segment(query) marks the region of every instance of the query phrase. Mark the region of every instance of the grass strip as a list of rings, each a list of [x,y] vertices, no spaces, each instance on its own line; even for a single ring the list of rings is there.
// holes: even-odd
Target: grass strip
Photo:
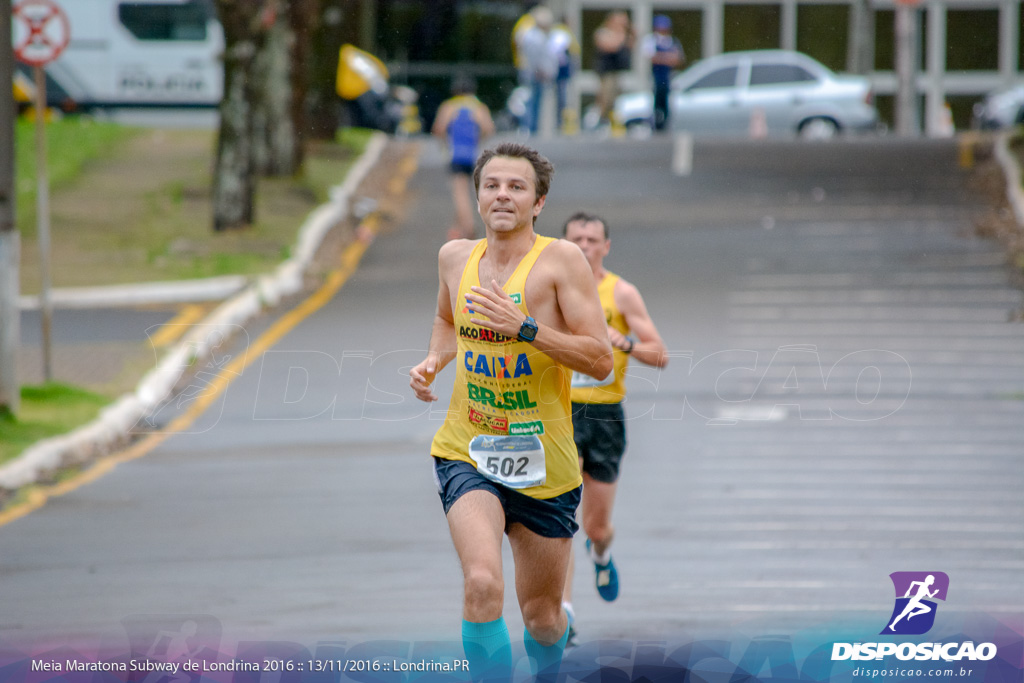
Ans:
[[[60,383],[52,382],[47,384],[23,386],[21,390],[21,405],[17,418],[7,413],[0,415],[0,465],[14,458],[27,448],[40,440],[66,433],[96,418],[104,406],[110,403],[111,398],[80,388]]]
[[[47,176],[51,193],[71,183],[82,174],[83,170],[90,161],[110,155],[116,147],[139,135],[140,129],[96,120],[86,116],[73,116],[54,119],[45,123]],[[34,121],[21,116],[15,123],[15,168],[17,203],[18,208],[17,225],[23,236],[36,234],[36,222],[36,126]]]
[[[373,133],[363,129],[341,129],[335,140],[309,142],[303,170],[289,177],[260,178],[257,184],[255,223],[244,229],[216,232],[212,228],[212,173],[216,133],[209,130],[114,129],[113,136],[108,125],[73,124],[63,119],[53,130],[80,132],[84,141],[63,147],[91,149],[92,157],[68,148],[68,158],[57,160],[57,165],[78,170],[51,184],[51,274],[54,288],[189,279],[233,274],[254,275],[268,272],[289,256],[306,215],[329,198],[329,189],[341,183]],[[39,292],[39,258],[34,229],[22,231],[21,291],[29,294]],[[34,178],[18,177],[28,195],[28,211],[20,211],[19,225],[34,213]]]

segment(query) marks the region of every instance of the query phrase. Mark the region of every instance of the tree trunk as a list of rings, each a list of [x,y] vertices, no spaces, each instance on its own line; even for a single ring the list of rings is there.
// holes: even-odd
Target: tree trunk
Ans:
[[[261,37],[257,18],[261,16],[262,0],[217,0],[218,17],[223,28],[225,41],[224,64],[224,90],[220,107],[220,125],[213,183],[213,226],[216,231],[249,227],[254,220],[255,172],[252,143],[253,93],[252,67]]]
[[[305,143],[308,137],[307,129],[310,113],[307,108],[313,55],[312,42],[315,30],[318,24],[321,0],[290,0],[290,22],[294,39],[292,43],[291,56],[291,115],[294,127],[295,137],[293,168],[302,169],[304,161]]]
[[[297,169],[295,165],[297,137],[292,107],[291,57],[294,38],[291,27],[289,7],[287,0],[272,0],[267,9],[264,38],[261,42],[253,67],[255,97],[253,115],[253,149],[255,165],[259,174],[265,176],[279,176],[293,174]]]
[[[345,43],[359,44],[359,0],[322,0],[319,7],[320,13],[311,46],[310,71],[311,84],[308,95],[310,117],[308,123],[308,130],[313,139],[334,140],[340,119],[341,103],[336,91],[336,79],[340,48]]]

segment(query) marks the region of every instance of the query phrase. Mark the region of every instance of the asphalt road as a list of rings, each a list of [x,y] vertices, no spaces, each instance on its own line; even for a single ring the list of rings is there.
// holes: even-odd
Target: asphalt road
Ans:
[[[553,141],[539,146],[557,166],[554,184],[537,231],[557,235],[565,218],[581,207],[607,216],[613,243],[607,266],[638,285],[674,358],[663,373],[635,367],[629,381],[629,447],[615,515],[622,595],[613,605],[597,599],[589,566],[578,563],[575,600],[581,638],[641,641],[717,633],[776,634],[840,626],[870,638],[884,626],[893,604],[892,571],[945,571],[952,584],[941,614],[966,619],[983,615],[1020,628],[1024,613],[1024,326],[1010,320],[1023,306],[998,245],[972,235],[981,200],[968,190],[953,141],[868,140],[825,144],[699,144],[689,178],[671,175],[671,143],[654,140]],[[381,233],[341,292],[251,363],[199,420],[146,455],[0,529],[0,644],[34,653],[57,647],[97,650],[127,641],[143,653],[159,632],[191,632],[213,649],[246,640],[293,642],[315,651],[384,639],[458,641],[462,581],[434,488],[427,451],[447,398],[431,408],[412,399],[405,374],[425,350],[436,292],[436,255],[450,217],[446,171],[433,143],[424,142],[401,218]],[[521,632],[509,561],[506,618],[513,635]],[[251,349],[273,321],[261,321],[245,331]],[[438,382],[450,387],[451,369]]]
[[[56,344],[72,346],[99,342],[120,341],[146,342],[147,337],[173,318],[179,306],[165,305],[161,307],[84,309],[58,309],[53,317],[52,341]],[[21,311],[21,343],[25,346],[38,347],[41,343],[41,315],[38,309]]]

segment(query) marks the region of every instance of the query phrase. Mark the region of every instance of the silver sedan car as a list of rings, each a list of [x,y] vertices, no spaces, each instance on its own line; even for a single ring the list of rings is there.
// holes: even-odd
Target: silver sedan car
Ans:
[[[719,135],[726,136],[769,137],[796,136],[809,139],[828,139],[842,132],[872,130],[878,127],[878,115],[873,103],[873,90],[867,77],[837,75],[815,60],[799,52],[783,50],[759,50],[725,53],[701,60],[673,78],[669,99],[671,125],[676,130],[703,136]],[[638,98],[617,102],[616,112],[621,122],[628,126],[637,124],[654,105],[649,94],[644,103]]]

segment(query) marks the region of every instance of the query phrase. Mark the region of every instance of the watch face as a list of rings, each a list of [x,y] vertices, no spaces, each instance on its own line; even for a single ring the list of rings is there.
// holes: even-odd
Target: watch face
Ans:
[[[538,329],[536,324],[532,318],[527,318],[522,324],[518,336],[521,341],[533,341]]]

